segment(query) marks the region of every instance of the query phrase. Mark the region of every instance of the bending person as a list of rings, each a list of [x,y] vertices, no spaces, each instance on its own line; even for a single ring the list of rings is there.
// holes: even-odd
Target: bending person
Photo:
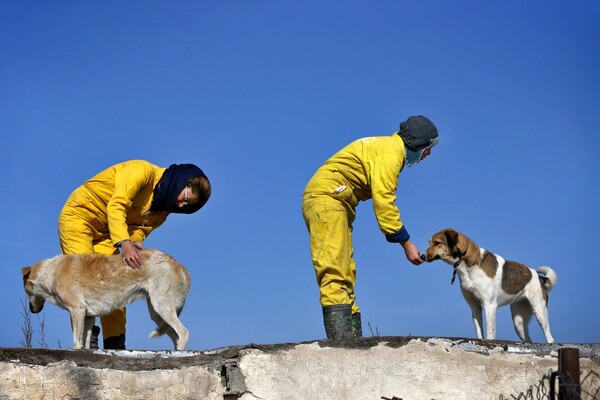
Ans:
[[[167,168],[162,168],[142,160],[131,160],[114,165],[101,172],[84,183],[71,194],[59,215],[58,226],[60,245],[63,254],[97,253],[107,255],[121,254],[124,263],[132,268],[142,268],[142,257],[143,243],[150,233],[164,222],[170,213],[192,214],[200,209],[209,199],[211,192],[210,182],[202,170],[193,164],[174,164]],[[125,349],[125,334],[126,316],[125,309],[120,309],[101,317],[104,349]],[[94,333],[96,344],[99,329],[94,326]]]
[[[380,228],[389,242],[402,244],[407,260],[416,265],[422,263],[418,249],[410,240],[410,236],[400,217],[400,212],[395,203],[399,175],[405,165],[413,166],[430,154],[432,147],[438,143],[438,131],[430,120],[422,116],[414,116],[401,123],[399,132],[383,137],[369,137],[357,140],[343,148],[318,169],[305,188],[302,203],[303,215],[309,232],[312,260],[320,290],[320,299],[327,338],[343,339],[362,335],[360,312],[355,300],[356,265],[353,257],[352,226],[355,216],[355,209],[359,202],[372,199],[374,211]]]

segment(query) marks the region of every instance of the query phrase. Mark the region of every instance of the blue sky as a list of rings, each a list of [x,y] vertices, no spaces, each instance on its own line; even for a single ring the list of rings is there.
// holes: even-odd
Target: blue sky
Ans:
[[[600,4],[596,1],[558,2],[331,1],[327,2],[227,1],[167,2],[15,2],[0,0],[0,104],[2,211],[0,289],[2,293],[0,347],[20,347],[23,293],[20,268],[59,253],[56,219],[70,191],[104,168],[127,159],[144,159],[165,167],[173,163],[195,163],[209,175],[214,193],[205,208],[192,216],[174,215],[145,242],[172,255],[192,271],[192,289],[181,318],[191,332],[188,349],[202,350],[231,345],[309,341],[325,337],[305,225],[301,213],[301,194],[312,173],[331,155],[351,141],[366,136],[391,135],[408,115],[426,115],[438,126],[441,142],[426,161],[401,173],[396,200],[414,243],[423,251],[431,234],[448,226],[463,232],[489,250],[531,266],[550,265],[558,274],[559,282],[550,295],[550,322],[555,340],[567,343],[600,341],[598,239],[600,88]],[[370,201],[359,205],[353,231],[358,272],[357,295],[366,335],[407,336],[474,337],[470,312],[457,284],[450,285],[451,267],[439,261],[417,267],[408,263],[400,246],[388,243],[378,229]],[[128,308],[128,349],[171,349],[169,338],[147,339],[153,327],[143,301]],[[68,313],[50,304],[44,310],[46,340],[51,348],[72,346]],[[506,306],[498,313],[498,339],[517,340]],[[531,329],[534,341],[544,340],[539,326],[532,320]]]

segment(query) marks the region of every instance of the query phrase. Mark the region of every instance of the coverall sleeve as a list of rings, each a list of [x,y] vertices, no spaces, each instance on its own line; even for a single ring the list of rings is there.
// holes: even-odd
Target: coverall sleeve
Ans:
[[[400,215],[400,211],[395,203],[398,180],[402,165],[397,156],[393,155],[382,155],[375,158],[370,161],[371,192],[375,216],[378,222],[381,231],[386,235],[386,239],[391,242],[399,242],[410,239],[404,227]]]
[[[143,165],[131,165],[118,172],[115,177],[115,187],[114,192],[107,205],[107,217],[109,230],[111,239],[114,244],[118,243],[124,240],[143,240],[141,232],[133,235],[133,239],[129,236],[127,221],[127,211],[132,206],[134,197],[147,185],[152,181],[152,170]]]

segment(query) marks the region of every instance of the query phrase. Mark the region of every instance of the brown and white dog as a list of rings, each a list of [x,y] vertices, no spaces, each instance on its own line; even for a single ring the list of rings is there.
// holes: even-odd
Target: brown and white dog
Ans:
[[[105,315],[116,309],[124,307],[137,299],[146,298],[151,318],[157,325],[156,329],[150,334],[150,338],[168,334],[174,344],[176,350],[183,350],[188,342],[189,332],[178,318],[184,305],[190,286],[191,280],[188,270],[168,255],[158,250],[145,250],[144,255],[143,268],[133,269],[123,263],[120,255],[108,256],[96,254],[80,254],[62,255],[41,261],[30,267],[22,268],[24,287],[29,299],[29,308],[33,314],[41,311],[46,300],[70,312],[73,335],[73,345],[74,349],[90,348],[91,331],[96,316]]]
[[[528,325],[533,313],[536,317],[549,344],[555,342],[550,331],[547,308],[548,300],[548,291],[554,287],[557,281],[557,274],[550,267],[541,267],[535,270],[517,262],[509,261],[478,246],[466,236],[452,229],[445,229],[431,236],[428,249],[421,257],[426,262],[441,259],[454,267],[453,280],[456,273],[459,277],[461,290],[465,299],[470,307],[477,337],[482,340],[482,307],[485,311],[486,321],[486,339],[495,339],[496,327],[496,312],[498,307],[510,304],[513,322],[516,333],[525,342],[531,342],[528,330]]]

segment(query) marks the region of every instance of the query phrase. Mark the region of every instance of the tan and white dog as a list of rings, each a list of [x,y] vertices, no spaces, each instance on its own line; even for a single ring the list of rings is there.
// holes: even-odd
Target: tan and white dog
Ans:
[[[60,255],[53,258],[41,261],[30,267],[22,268],[24,287],[29,299],[29,308],[33,314],[41,311],[46,300],[70,312],[73,335],[73,348],[78,349],[90,347],[91,332],[96,316],[105,315],[116,309],[126,306],[135,300],[146,298],[151,318],[157,325],[156,329],[150,333],[150,338],[168,334],[177,350],[184,350],[188,341],[189,332],[178,318],[183,307],[190,288],[191,280],[188,270],[168,255],[158,250],[145,250],[144,255],[143,268],[133,269],[123,263],[120,255],[108,256],[93,254],[82,254]]]
[[[527,326],[533,313],[536,317],[549,344],[555,342],[550,331],[547,308],[548,300],[548,291],[554,287],[557,281],[557,274],[550,267],[541,267],[535,270],[517,262],[509,261],[478,246],[466,236],[452,229],[445,229],[431,236],[428,248],[421,258],[428,262],[440,259],[454,267],[453,278],[458,275],[463,295],[470,307],[477,337],[482,340],[482,307],[485,311],[486,321],[486,339],[495,339],[496,329],[496,312],[498,307],[510,304],[513,322],[516,333],[525,342],[531,342]]]

